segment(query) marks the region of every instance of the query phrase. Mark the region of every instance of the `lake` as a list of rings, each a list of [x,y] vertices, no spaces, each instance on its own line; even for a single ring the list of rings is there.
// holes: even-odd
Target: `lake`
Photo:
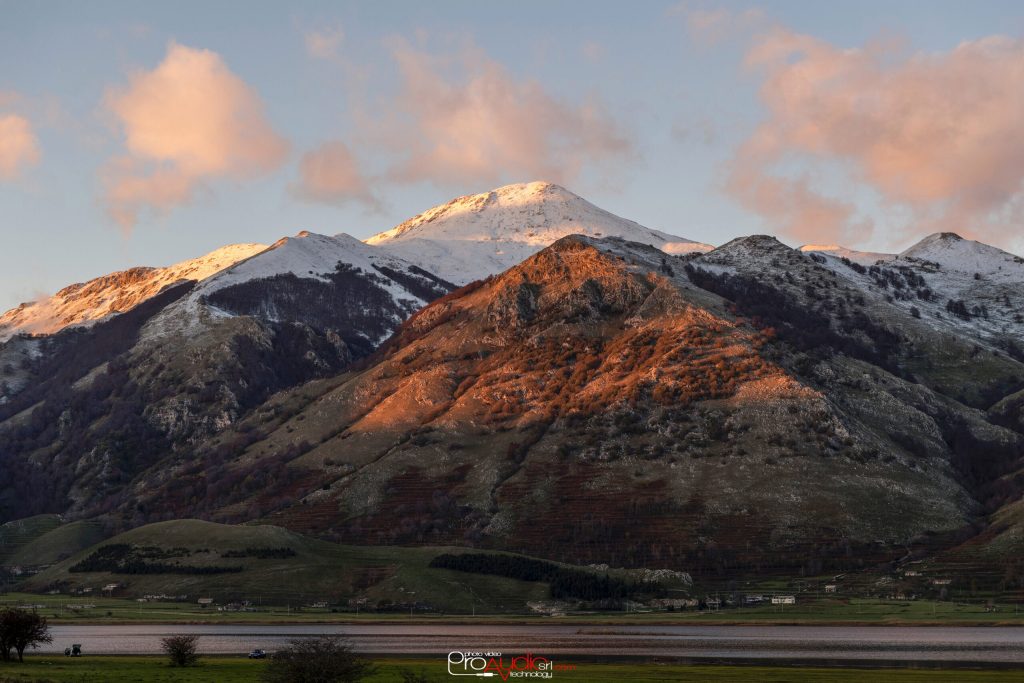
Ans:
[[[86,654],[159,654],[161,638],[171,634],[198,634],[200,651],[207,654],[243,654],[256,647],[272,652],[292,638],[325,634],[343,635],[351,640],[356,650],[364,653],[395,655],[445,655],[451,651],[496,651],[508,654],[531,652],[542,655],[663,657],[724,660],[762,659],[799,661],[804,660],[916,662],[982,662],[1007,665],[1024,664],[1024,627],[910,627],[806,626],[721,626],[567,625],[358,624],[347,625],[52,625],[53,643],[39,651],[57,653],[73,643],[81,643]]]

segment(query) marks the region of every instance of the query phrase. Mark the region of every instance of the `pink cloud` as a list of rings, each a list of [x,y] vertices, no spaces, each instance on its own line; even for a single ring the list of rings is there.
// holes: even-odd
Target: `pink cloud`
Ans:
[[[307,52],[312,58],[328,60],[337,56],[339,48],[344,40],[344,30],[340,27],[328,27],[317,30],[311,30],[305,34],[305,44]]]
[[[23,98],[19,93],[12,91],[8,91],[0,90],[0,109],[9,109],[14,108],[19,105]]]
[[[477,48],[469,47],[456,56],[436,56],[414,48],[404,41],[394,41],[391,47],[402,78],[402,87],[395,100],[384,107],[393,114],[371,124],[378,138],[389,143],[401,158],[388,169],[387,178],[399,182],[430,181],[440,185],[493,184],[509,179],[545,179],[557,182],[571,182],[585,170],[604,172],[635,156],[632,142],[597,101],[573,103],[554,96],[534,80],[519,80]]]
[[[291,189],[296,196],[308,201],[336,204],[342,204],[352,201],[362,202],[366,207],[376,210],[380,208],[380,202],[370,189],[369,184],[362,174],[357,161],[346,144],[340,141],[330,141],[303,155],[299,165],[300,179]]]
[[[28,119],[16,114],[0,114],[0,180],[14,180],[25,167],[38,163],[40,156],[38,143],[31,124]]]
[[[807,178],[787,178],[764,173],[757,164],[736,163],[731,170],[726,188],[749,209],[761,215],[779,230],[803,243],[820,242],[847,244],[855,244],[866,241],[874,230],[870,218],[857,218],[855,205],[818,194],[811,186]]]
[[[585,59],[591,62],[600,62],[605,56],[607,51],[604,44],[594,41],[585,41],[581,47],[581,52]]]
[[[1024,52],[1024,41],[999,36],[964,42],[949,52],[902,54],[882,43],[856,49],[842,49],[812,37],[777,28],[757,41],[747,55],[747,64],[765,76],[760,95],[769,116],[737,153],[730,167],[729,189],[747,206],[795,237],[808,232],[810,216],[821,221],[815,240],[854,239],[865,223],[849,206],[823,196],[804,181],[795,182],[778,174],[780,163],[796,161],[810,176],[827,164],[848,168],[852,181],[877,192],[884,203],[911,210],[914,231],[953,230],[996,241],[1015,238],[1019,231],[1024,180],[1024,137],[1019,134],[1024,116]],[[773,186],[779,193],[774,202],[765,197]]]
[[[190,200],[199,186],[208,180],[220,177],[250,178],[272,171],[286,161],[288,143],[274,132],[264,115],[262,101],[248,85],[229,70],[218,54],[171,43],[164,60],[154,70],[135,73],[131,78],[129,87],[107,93],[106,104],[124,129],[126,155],[111,162],[104,174],[108,209],[113,218],[126,229],[130,229],[144,210],[166,211]]]
[[[683,1],[669,8],[668,15],[685,18],[686,28],[691,40],[698,45],[706,47],[747,32],[764,21],[765,15],[763,11],[757,8],[749,8],[738,10],[723,8],[710,9],[691,6],[690,2]]]

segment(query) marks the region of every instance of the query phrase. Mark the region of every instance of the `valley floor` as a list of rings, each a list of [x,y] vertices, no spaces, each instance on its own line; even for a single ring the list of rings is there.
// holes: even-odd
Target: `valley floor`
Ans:
[[[192,602],[156,602],[140,603],[130,599],[77,597],[12,593],[0,596],[0,606],[34,606],[54,624],[199,623],[277,624],[298,623],[429,623],[508,624],[521,623],[642,624],[817,625],[863,625],[1024,626],[1024,605],[998,603],[994,611],[981,601],[942,602],[921,600],[903,601],[856,598],[810,599],[788,606],[765,606],[723,609],[715,611],[592,612],[546,617],[535,614],[452,614],[405,612],[355,612],[306,607],[264,606],[250,612],[219,611],[215,608],[202,608]]]
[[[1024,673],[1020,670],[851,668],[715,665],[655,662],[609,662],[572,660],[576,671],[556,672],[554,678],[566,681],[652,683],[675,681],[686,683],[779,683],[797,680],[809,683],[858,683],[865,681],[904,683],[958,683],[1019,681]],[[76,683],[88,681],[103,681],[107,683],[247,683],[258,680],[266,662],[232,657],[204,657],[198,666],[183,669],[169,667],[162,657],[86,657],[71,660],[62,658],[32,656],[23,664],[0,664],[0,683]],[[427,681],[451,681],[442,659],[391,659],[373,660],[378,670],[366,683],[386,683],[402,681],[402,672],[410,672],[424,676]]]

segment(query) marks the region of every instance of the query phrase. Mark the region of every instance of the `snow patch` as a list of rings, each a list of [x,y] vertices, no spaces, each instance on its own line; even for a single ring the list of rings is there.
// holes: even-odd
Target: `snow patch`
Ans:
[[[845,258],[855,263],[866,266],[874,265],[880,262],[885,262],[893,260],[897,256],[893,254],[877,252],[868,252],[851,249],[838,245],[825,245],[807,244],[798,248],[802,252],[813,252],[833,256],[837,258]]]

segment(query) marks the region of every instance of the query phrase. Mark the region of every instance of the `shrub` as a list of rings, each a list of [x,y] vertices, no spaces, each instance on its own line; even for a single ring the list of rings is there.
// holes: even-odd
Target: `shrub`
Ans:
[[[354,653],[349,643],[335,636],[321,636],[314,638],[306,638],[291,640],[288,646],[273,654],[263,677],[264,683],[344,683],[361,680],[374,673],[374,668],[369,662]]]
[[[946,310],[956,316],[964,320],[971,320],[971,314],[963,300],[955,300],[951,299],[947,301]]]
[[[162,638],[162,648],[169,658],[171,665],[183,667],[196,664],[198,660],[198,654],[197,650],[199,635],[179,635]]]

